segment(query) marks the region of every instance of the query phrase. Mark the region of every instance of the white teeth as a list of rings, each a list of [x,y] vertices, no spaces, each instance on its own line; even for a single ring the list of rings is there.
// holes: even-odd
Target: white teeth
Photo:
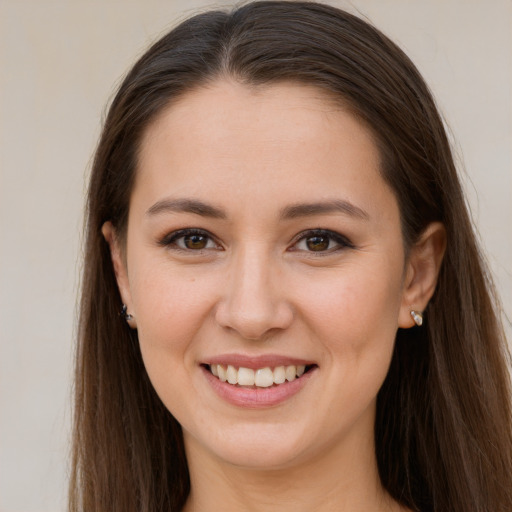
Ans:
[[[271,369],[267,367],[262,369],[258,369],[255,373],[255,385],[258,387],[269,387],[274,384],[273,373]]]
[[[238,382],[238,373],[236,369],[236,368],[231,365],[228,365],[226,373],[226,375],[228,383],[233,384],[237,384]]]
[[[227,382],[232,385],[249,386],[253,386],[265,388],[281,384],[287,381],[291,382],[297,377],[301,377],[305,372],[305,365],[297,365],[279,366],[273,369],[267,367],[255,370],[243,367],[237,368],[231,365],[225,366],[218,364],[212,364],[209,369],[213,375],[223,382]]]
[[[274,369],[274,382],[277,384],[281,384],[285,382],[286,378],[285,371],[285,367],[283,366],[279,366]]]
[[[219,378],[222,382],[226,382],[227,381],[226,372],[225,368],[221,365],[217,365],[218,376]]]
[[[255,373],[253,369],[250,369],[241,367],[238,371],[238,384],[242,386],[254,386],[255,384]]]
[[[286,379],[286,380],[291,381],[295,380],[297,371],[296,367],[292,365],[288,366],[287,366],[285,371]]]

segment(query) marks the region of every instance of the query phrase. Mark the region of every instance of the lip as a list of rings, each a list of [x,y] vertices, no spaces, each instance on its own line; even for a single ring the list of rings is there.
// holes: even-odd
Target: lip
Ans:
[[[279,385],[266,388],[250,387],[242,387],[223,382],[213,375],[206,366],[200,366],[206,380],[216,394],[222,399],[230,404],[240,408],[255,409],[262,409],[274,407],[282,404],[290,399],[304,388],[319,368],[315,365],[311,370],[307,372],[300,377],[290,382],[286,382]],[[265,358],[258,358],[257,364],[251,357],[252,364],[248,365],[248,360],[238,366],[255,369],[267,366],[271,367],[284,365],[282,364],[261,364],[265,361],[269,361]],[[286,358],[287,364],[306,364],[302,360]],[[221,362],[217,362],[217,358],[208,360],[213,364],[224,364],[227,359],[223,358]],[[236,359],[237,363],[230,355],[229,360],[231,365],[236,366],[240,360]],[[289,361],[300,361],[296,363]]]
[[[242,354],[225,354],[223,355],[219,355],[209,358],[202,363],[210,365],[212,364],[231,365],[237,368],[243,367],[255,370],[267,367],[274,368],[278,366],[299,365],[309,366],[317,364],[314,361],[290,357],[283,355],[271,355],[271,354],[255,356],[250,356]]]

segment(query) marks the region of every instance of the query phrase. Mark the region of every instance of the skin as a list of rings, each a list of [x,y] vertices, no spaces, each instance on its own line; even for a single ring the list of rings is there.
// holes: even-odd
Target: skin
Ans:
[[[424,310],[433,292],[444,248],[444,230],[440,224],[431,224],[405,259],[397,200],[379,172],[379,156],[371,131],[313,87],[289,83],[253,88],[226,79],[185,94],[154,121],[144,135],[135,185],[131,197],[126,244],[121,245],[110,222],[102,230],[109,243],[121,295],[133,317],[129,324],[138,331],[144,362],[157,394],[183,427],[192,488],[186,511],[232,510],[239,511],[292,510],[341,511],[375,511],[402,510],[381,488],[377,471],[373,438],[376,396],[388,370],[397,329],[413,327],[410,309]],[[305,359],[317,365],[300,391],[277,406],[255,409],[237,407],[215,394],[201,365],[221,353],[250,355],[279,355]],[[283,219],[284,208],[303,203],[324,203],[335,200],[347,201],[361,213],[343,211],[311,212]],[[202,201],[222,213],[222,218],[162,207],[163,201],[185,198]],[[171,234],[188,227],[209,232],[196,246]],[[342,235],[318,239],[305,232],[319,228]]]

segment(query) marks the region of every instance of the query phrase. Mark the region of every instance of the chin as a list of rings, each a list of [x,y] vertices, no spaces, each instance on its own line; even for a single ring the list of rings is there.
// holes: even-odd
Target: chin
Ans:
[[[193,439],[192,444],[195,448],[188,442],[185,443],[191,448],[209,451],[216,458],[224,462],[242,469],[267,470],[275,470],[287,468],[297,463],[304,453],[304,446],[311,444],[305,439],[296,437],[287,432],[284,436],[281,428],[279,432],[272,432],[276,427],[269,429],[257,427],[255,433],[253,429],[240,427],[237,432],[223,432],[223,437],[204,443]]]
[[[221,458],[226,462],[241,469],[262,470],[266,470],[270,471],[275,470],[285,469],[296,464],[298,458],[300,457],[295,450],[277,449],[273,446],[264,446],[257,443],[250,446],[246,446],[242,447],[238,446],[233,449],[228,449],[216,455]]]

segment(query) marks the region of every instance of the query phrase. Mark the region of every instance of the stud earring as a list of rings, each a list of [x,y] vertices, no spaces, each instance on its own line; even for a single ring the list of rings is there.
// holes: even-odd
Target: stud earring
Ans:
[[[120,314],[120,316],[124,318],[127,322],[133,320],[133,315],[127,313],[127,308],[126,304],[123,304],[122,307]]]
[[[411,310],[410,313],[414,321],[417,326],[421,326],[423,323],[423,316],[422,312]]]

